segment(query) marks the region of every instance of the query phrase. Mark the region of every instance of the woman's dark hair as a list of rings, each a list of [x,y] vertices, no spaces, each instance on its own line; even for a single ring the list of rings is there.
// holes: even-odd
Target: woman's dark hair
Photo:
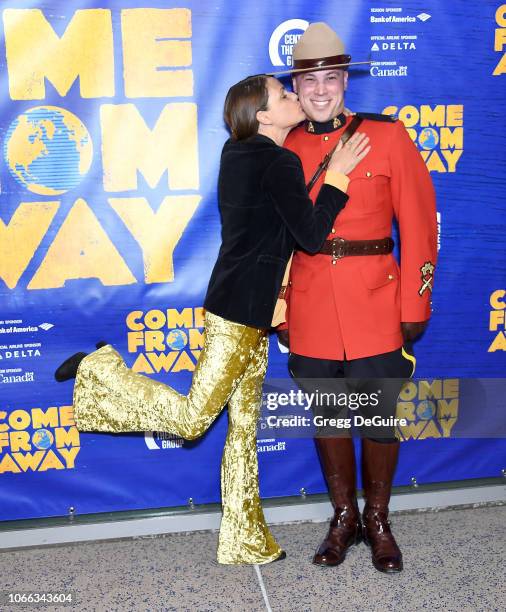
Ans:
[[[259,123],[256,118],[257,111],[267,110],[268,104],[267,75],[262,74],[248,77],[234,85],[230,88],[225,99],[224,110],[224,119],[231,131],[233,140],[244,140],[258,133]]]

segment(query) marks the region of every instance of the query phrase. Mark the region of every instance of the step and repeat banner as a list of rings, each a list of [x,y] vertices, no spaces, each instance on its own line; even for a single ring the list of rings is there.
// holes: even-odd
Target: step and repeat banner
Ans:
[[[293,46],[311,21],[326,21],[341,35],[354,60],[372,59],[372,65],[351,71],[346,103],[353,111],[394,113],[404,122],[431,172],[437,193],[440,250],[433,297],[434,317],[424,338],[416,344],[419,377],[425,377],[445,407],[446,427],[441,426],[427,402],[413,405],[404,437],[396,485],[499,476],[506,463],[504,439],[451,439],[451,429],[459,416],[459,377],[503,378],[506,364],[505,180],[506,52],[506,4],[490,0],[480,2],[340,0],[268,2],[260,0],[132,1],[131,0],[1,2],[0,98],[2,155],[0,165],[0,520],[64,515],[214,502],[219,501],[219,466],[227,424],[226,410],[203,439],[190,443],[159,431],[128,435],[80,434],[72,422],[72,383],[56,384],[52,372],[63,359],[77,351],[91,351],[100,339],[115,344],[133,369],[186,392],[202,345],[203,299],[221,239],[215,187],[221,148],[227,136],[221,113],[227,88],[247,75],[290,67]],[[326,490],[312,440],[258,436],[262,496],[268,497],[318,493]],[[287,356],[272,337],[268,377],[287,377]],[[478,396],[475,407],[478,415],[483,406]]]

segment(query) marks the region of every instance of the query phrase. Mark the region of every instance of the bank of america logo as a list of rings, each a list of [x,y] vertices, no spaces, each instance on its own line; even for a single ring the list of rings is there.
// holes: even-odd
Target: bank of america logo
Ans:
[[[49,323],[43,323],[39,325],[39,328],[44,329],[42,330],[47,331],[53,327],[54,327],[54,325]]]
[[[417,15],[417,18],[423,22],[424,22],[431,18],[431,15],[426,13],[421,13]]]

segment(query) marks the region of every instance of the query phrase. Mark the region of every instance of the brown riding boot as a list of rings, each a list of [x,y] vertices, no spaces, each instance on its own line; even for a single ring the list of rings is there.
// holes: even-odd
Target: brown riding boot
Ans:
[[[375,568],[381,572],[390,573],[400,572],[403,567],[401,552],[391,531],[388,519],[388,509],[394,472],[396,467],[400,442],[379,443],[368,439],[362,439],[362,471],[365,505],[363,513],[363,538],[366,544],[371,547],[372,561]]]
[[[327,566],[336,566],[343,562],[349,547],[361,541],[361,524],[356,495],[355,456],[353,441],[351,438],[316,438],[315,440],[324,472],[328,485],[330,497],[334,508],[334,516],[331,521],[328,533],[313,558],[313,564]]]

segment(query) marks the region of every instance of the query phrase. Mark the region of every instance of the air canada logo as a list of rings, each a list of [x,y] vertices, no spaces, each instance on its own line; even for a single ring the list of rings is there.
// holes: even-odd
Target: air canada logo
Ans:
[[[454,104],[448,105],[440,104],[435,106],[425,105],[418,106],[408,105],[402,107],[392,106],[384,108],[383,113],[397,116],[404,124],[411,138],[417,145],[429,171],[442,173],[446,172],[451,173],[456,172],[458,163],[463,153],[464,145],[464,106],[460,104]]]
[[[268,439],[261,439],[257,440],[257,452],[261,453],[282,452],[287,450],[286,441],[278,441],[272,437]]]
[[[406,421],[406,425],[399,425],[397,429],[402,442],[412,439],[443,438],[450,437],[453,428],[458,419],[459,411],[459,379],[435,379],[431,380],[408,381],[402,388],[397,405],[396,417]]]
[[[128,352],[138,354],[132,367],[133,371],[149,374],[168,372],[193,371],[203,346],[203,336],[204,316],[202,307],[188,307],[180,310],[174,309],[159,310],[155,309],[145,312],[137,310],[129,313],[126,319],[128,344]]]
[[[293,47],[297,42],[309,25],[308,21],[301,19],[291,19],[280,24],[273,32],[270,38],[269,45],[269,54],[271,62],[273,66],[288,67],[292,66],[292,59]]]
[[[408,76],[408,65],[397,65],[397,61],[374,61],[371,65],[370,72],[371,76],[376,77],[403,77]]]

